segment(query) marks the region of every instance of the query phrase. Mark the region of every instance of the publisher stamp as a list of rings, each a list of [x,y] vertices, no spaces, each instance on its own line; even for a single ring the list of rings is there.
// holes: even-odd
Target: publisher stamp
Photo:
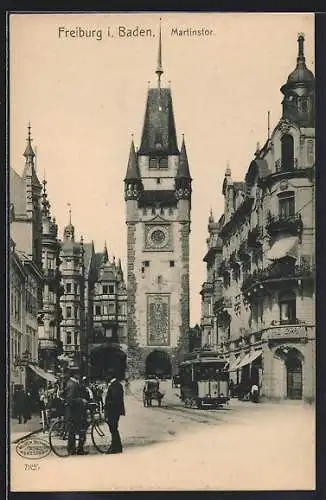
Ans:
[[[16,447],[16,451],[18,455],[25,459],[34,461],[36,460],[40,460],[46,457],[50,454],[51,450],[50,446],[46,441],[39,438],[31,437],[23,440],[18,443]],[[25,470],[38,470],[38,467],[31,468],[30,465],[26,464]]]

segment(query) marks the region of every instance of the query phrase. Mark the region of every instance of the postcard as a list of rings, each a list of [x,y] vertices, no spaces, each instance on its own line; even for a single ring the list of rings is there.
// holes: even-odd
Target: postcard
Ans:
[[[10,391],[10,432],[9,439],[10,487],[13,492],[303,490],[315,490],[315,125],[314,14],[301,13],[150,13],[10,13],[9,18],[9,54],[10,130],[8,222],[10,230],[10,322],[8,332]]]

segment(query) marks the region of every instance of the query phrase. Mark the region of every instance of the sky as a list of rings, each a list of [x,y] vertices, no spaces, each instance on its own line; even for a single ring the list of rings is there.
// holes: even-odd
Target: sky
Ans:
[[[137,147],[140,143],[148,86],[155,87],[159,18],[162,18],[162,52],[163,66],[162,87],[171,86],[179,147],[184,133],[193,185],[190,248],[190,319],[192,325],[200,321],[200,290],[205,277],[205,262],[208,215],[211,208],[216,219],[223,213],[222,187],[225,169],[228,162],[235,180],[243,180],[258,143],[263,145],[267,138],[267,114],[269,110],[271,131],[281,117],[281,87],[296,64],[298,32],[304,32],[306,64],[314,72],[314,16],[306,13],[164,13],[51,14],[12,14],[9,21],[10,107],[10,166],[21,174],[24,167],[24,152],[29,120],[32,127],[33,146],[37,155],[36,167],[39,178],[46,177],[51,210],[57,221],[61,238],[68,219],[69,202],[77,240],[82,233],[85,242],[94,241],[95,251],[102,251],[106,240],[110,256],[120,257],[126,276],[126,234],[123,178],[126,171],[132,133]],[[119,27],[151,29],[153,37],[119,37]],[[65,36],[63,31],[77,29],[101,31],[102,35],[91,38]],[[172,36],[172,28],[213,31],[209,36]],[[109,26],[111,37],[107,36]]]

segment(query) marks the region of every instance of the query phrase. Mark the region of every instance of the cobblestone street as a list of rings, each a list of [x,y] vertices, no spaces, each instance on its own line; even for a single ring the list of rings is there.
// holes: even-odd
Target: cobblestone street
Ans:
[[[26,461],[17,455],[14,443],[12,447],[12,489],[25,490],[28,481],[28,489],[44,491],[58,488],[58,477],[61,491],[102,490],[162,490],[166,489],[187,490],[210,489],[214,490],[267,489],[313,489],[315,469],[314,446],[314,407],[300,403],[284,402],[280,404],[267,402],[256,405],[251,403],[232,400],[228,408],[217,410],[184,409],[177,395],[179,389],[172,389],[170,381],[161,384],[165,394],[162,407],[143,408],[141,398],[141,380],[132,383],[132,394],[126,397],[127,415],[121,419],[120,429],[124,445],[124,454],[113,456],[101,455],[91,448],[89,457],[58,458],[52,454],[38,462],[39,470],[24,471]],[[92,464],[92,474],[88,474]],[[190,469],[197,473],[189,474]],[[44,440],[46,435],[39,434]]]

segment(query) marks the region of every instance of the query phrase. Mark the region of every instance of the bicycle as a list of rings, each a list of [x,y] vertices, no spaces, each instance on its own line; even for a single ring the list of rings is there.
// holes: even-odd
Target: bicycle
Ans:
[[[87,435],[90,434],[93,445],[98,452],[102,453],[106,453],[111,443],[111,434],[107,423],[102,416],[98,403],[88,403],[86,409],[87,415],[86,439],[84,447],[85,451],[88,451],[89,445],[89,439],[87,442]],[[79,438],[77,429],[75,432],[72,422],[67,422],[64,416],[62,415],[55,420],[52,424],[49,431],[49,441],[50,447],[54,454],[60,457],[65,457],[70,456],[68,449],[67,442],[68,434],[72,431],[76,434],[76,438]]]

